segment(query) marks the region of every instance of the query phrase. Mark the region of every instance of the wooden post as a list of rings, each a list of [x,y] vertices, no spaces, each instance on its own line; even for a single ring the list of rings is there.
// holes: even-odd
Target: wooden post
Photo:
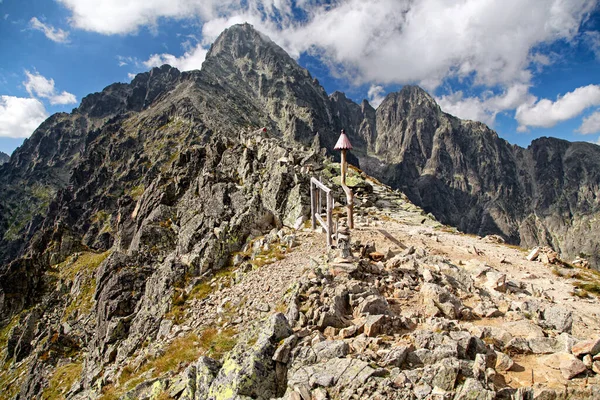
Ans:
[[[331,192],[327,193],[327,244],[328,248],[333,245],[332,244],[333,224],[332,216],[333,206],[333,196]]]
[[[316,208],[315,210],[316,197],[315,188],[312,182],[310,184],[311,208],[311,226],[313,230],[316,229],[316,216],[315,218]]]
[[[354,229],[353,214],[353,193],[351,189],[346,185],[347,163],[346,158],[346,150],[342,148],[341,153],[341,184],[344,191],[346,195],[347,205],[347,222],[350,229]]]
[[[342,148],[341,153],[341,182],[342,186],[346,186],[346,171],[347,167],[346,154],[346,150]]]

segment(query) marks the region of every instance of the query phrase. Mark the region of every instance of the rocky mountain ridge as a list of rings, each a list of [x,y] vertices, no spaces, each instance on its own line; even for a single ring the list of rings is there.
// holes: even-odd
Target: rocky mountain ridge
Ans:
[[[514,241],[518,237],[502,230],[533,210],[528,197],[509,197],[531,193],[537,207],[531,235],[560,249],[568,235],[579,241],[578,251],[589,251],[588,229],[594,228],[597,208],[597,172],[591,160],[580,159],[582,150],[594,156],[597,147],[544,139],[528,150],[510,147],[482,124],[459,120],[441,112],[428,94],[412,86],[389,96],[376,111],[366,101],[357,105],[338,92],[328,96],[318,82],[275,44],[246,24],[226,30],[211,48],[201,71],[181,72],[167,65],[139,75],[129,84],[115,84],[85,98],[72,114],[54,114],[0,168],[0,348],[7,366],[0,379],[13,398],[30,398],[38,395],[74,398],[157,397],[145,390],[183,394],[173,388],[184,383],[198,393],[199,382],[213,379],[197,372],[200,367],[228,377],[242,376],[225,367],[244,362],[235,350],[223,365],[207,359],[181,375],[181,364],[170,365],[163,355],[181,348],[211,349],[201,355],[226,355],[232,341],[243,341],[235,325],[255,321],[255,309],[271,311],[270,302],[231,301],[206,295],[227,289],[249,272],[274,263],[297,244],[302,227],[291,228],[309,207],[308,179],[318,175],[331,186],[337,171],[321,149],[332,147],[341,128],[346,128],[355,146],[354,162],[427,206],[424,212],[400,195],[358,178],[360,223],[368,224],[375,218],[397,218],[409,225],[443,228],[427,212],[458,219],[457,227],[482,233],[499,231]],[[361,263],[349,268],[369,278],[352,294],[390,295],[393,289],[380,282],[403,285],[412,297],[426,283],[446,279],[439,274],[431,281],[421,267],[409,278]],[[338,322],[318,323],[329,304],[324,300],[307,305],[303,324],[290,313],[281,330],[252,338],[264,357],[271,356],[288,323],[321,334]],[[301,304],[306,296],[331,298],[336,289],[322,280],[335,281],[333,259],[308,260],[323,251],[314,248],[295,263],[315,273],[324,290],[293,297]],[[268,393],[285,394],[288,390],[280,373],[295,369],[281,359],[268,361],[269,383]],[[400,318],[386,312],[381,324],[390,318],[392,329],[409,329],[427,313]],[[449,391],[460,390],[462,378],[473,378],[487,385],[483,375],[476,377],[461,368],[461,377]],[[181,354],[185,366],[201,354]],[[213,393],[231,386],[209,383]],[[378,369],[362,382],[389,373]],[[245,286],[238,290],[261,295],[255,287]],[[420,250],[416,264],[430,263]],[[549,327],[542,337],[553,338],[556,328]],[[444,316],[451,320],[464,318],[459,314]],[[218,332],[206,330],[217,321]],[[478,304],[466,305],[464,310],[475,310]],[[345,197],[336,190],[338,205]],[[493,309],[482,297],[476,301]],[[344,349],[337,359],[352,354]],[[558,229],[545,228],[550,220]],[[479,295],[470,288],[466,297]],[[507,170],[494,166],[506,162]]]
[[[0,153],[0,165],[5,163],[9,161],[10,157],[8,154],[1,152]]]
[[[136,129],[146,134],[144,147],[137,149],[160,164],[189,144],[200,143],[215,133],[229,135],[241,128],[265,126],[275,135],[307,145],[313,144],[331,149],[340,129],[346,129],[355,147],[349,160],[393,187],[403,190],[414,203],[433,213],[440,221],[477,234],[500,234],[509,242],[526,246],[549,245],[568,258],[581,254],[589,258],[595,267],[600,253],[597,241],[589,233],[598,228],[599,146],[585,143],[571,143],[549,138],[537,139],[526,149],[510,145],[481,123],[461,120],[442,112],[432,97],[418,87],[407,86],[399,92],[389,94],[376,111],[364,100],[359,106],[338,91],[328,96],[315,79],[269,39],[246,24],[230,28],[213,44],[201,71],[181,72],[167,66],[139,75],[129,84],[115,84],[98,93],[86,97],[73,115],[59,114],[52,117],[19,149],[0,177],[3,181],[0,206],[5,211],[0,218],[3,237],[0,254],[7,261],[22,253],[29,239],[26,225],[35,215],[39,215],[56,193],[70,184],[75,164],[88,146],[98,146],[97,136],[113,136],[118,132],[106,132],[105,127],[112,124],[114,131]],[[25,205],[10,200],[27,196],[33,200]],[[113,164],[122,164],[126,160],[114,159]],[[149,133],[147,127],[162,128]],[[168,138],[156,133],[169,132]],[[130,182],[140,178],[138,173]]]
[[[591,233],[598,228],[600,169],[600,147],[591,143],[579,142],[572,143],[554,138],[538,138],[526,149],[508,143],[482,123],[461,120],[442,112],[432,97],[418,87],[405,86],[400,92],[388,95],[372,116],[347,130],[359,138],[368,137],[370,145],[359,147],[358,158],[364,170],[407,194],[412,201],[435,215],[440,221],[458,227],[461,231],[479,234],[499,234],[510,242],[527,247],[538,245],[548,245],[571,259],[582,252],[595,266],[599,259],[599,245]],[[364,126],[374,127],[365,130]]]

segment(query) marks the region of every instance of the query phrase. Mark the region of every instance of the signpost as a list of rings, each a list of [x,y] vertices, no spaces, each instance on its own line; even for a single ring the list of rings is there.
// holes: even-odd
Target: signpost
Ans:
[[[346,151],[352,149],[352,146],[350,142],[343,129],[342,130],[340,136],[333,150],[341,150],[341,185],[346,195],[347,203],[347,224],[350,229],[354,229],[353,214],[353,193],[351,189],[346,185],[347,163],[346,156]]]

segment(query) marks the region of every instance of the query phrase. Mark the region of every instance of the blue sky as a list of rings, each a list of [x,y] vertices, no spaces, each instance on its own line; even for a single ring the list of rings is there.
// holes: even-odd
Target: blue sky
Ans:
[[[484,121],[511,143],[527,146],[533,139],[542,136],[553,136],[571,140],[600,142],[600,12],[598,0],[371,0],[156,0],[0,0],[0,150],[10,154],[49,115],[56,112],[69,112],[79,104],[81,98],[114,82],[128,82],[134,74],[167,62],[183,70],[200,68],[209,46],[223,29],[235,23],[249,22],[283,47],[316,77],[329,93],[339,89],[358,102],[366,97],[376,107],[387,93],[398,90],[405,84],[419,84],[433,95],[444,110],[459,117]]]

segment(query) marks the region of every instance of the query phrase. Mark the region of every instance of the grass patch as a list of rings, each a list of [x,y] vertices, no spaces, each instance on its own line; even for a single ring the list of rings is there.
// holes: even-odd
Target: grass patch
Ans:
[[[77,363],[70,363],[55,369],[49,381],[48,387],[46,387],[42,393],[42,399],[52,399],[65,398],[65,396],[68,391],[81,374],[83,367],[82,362]]]
[[[111,251],[107,251],[102,253],[86,252],[75,255],[70,257],[65,261],[57,266],[59,277],[68,280],[74,280],[77,274],[81,272],[87,273],[94,272],[103,261],[107,258]]]
[[[574,282],[574,286],[580,289],[589,293],[592,293],[596,295],[600,295],[600,284],[595,282],[586,282],[580,281],[575,283]]]
[[[186,304],[187,300],[202,300],[208,296],[216,290],[219,284],[223,285],[223,287],[230,287],[233,275],[233,267],[227,267],[216,272],[209,282],[205,280],[195,285],[187,295],[183,290],[175,289],[172,299],[172,308],[165,316],[165,318],[173,320],[175,323],[179,324],[183,322],[185,318]]]
[[[10,360],[4,364],[0,370],[0,387],[2,391],[0,395],[0,398],[10,399],[15,397],[19,391],[25,377],[25,373],[28,366],[26,363],[22,363],[19,367],[12,369],[10,367]]]
[[[134,388],[139,384],[147,380],[159,377],[170,371],[179,372],[203,355],[216,359],[220,359],[236,345],[235,335],[238,333],[232,328],[219,331],[215,328],[207,328],[198,335],[193,333],[175,339],[166,347],[161,355],[148,361],[135,371],[128,365],[124,367],[119,378],[119,387],[115,388],[112,384],[103,388],[101,400],[110,400],[120,398],[122,394]]]
[[[6,350],[10,332],[18,323],[20,318],[20,314],[13,316],[11,320],[7,325],[0,329],[0,350],[1,354],[4,354]],[[1,358],[4,359],[4,357]]]
[[[120,396],[119,393],[112,383],[103,387],[100,395],[98,399],[101,400],[118,400]]]
[[[458,233],[458,229],[457,228],[443,225],[439,226],[436,226],[434,229],[441,232],[450,233]]]
[[[236,345],[236,341],[235,335],[238,334],[234,328],[230,328],[224,329],[219,332],[216,328],[207,328],[200,334],[200,346],[206,353],[210,357],[219,360]]]
[[[268,265],[285,258],[284,250],[287,253],[287,249],[283,246],[273,243],[270,248],[266,251],[262,251],[252,259],[248,262],[255,268],[259,268]]]
[[[570,294],[573,296],[580,297],[578,298],[586,299],[590,298],[590,296],[588,292],[584,290],[575,290]]]
[[[56,269],[59,277],[65,280],[74,281],[79,274],[80,278],[80,289],[79,294],[66,306],[62,321],[65,321],[77,311],[80,315],[89,313],[93,307],[93,297],[96,285],[95,272],[98,267],[109,255],[110,251],[102,253],[87,252],[71,257],[64,262],[58,265]]]
[[[135,202],[136,201],[141,197],[145,190],[145,186],[143,184],[132,187],[131,190],[130,188],[129,194],[132,198]]]

